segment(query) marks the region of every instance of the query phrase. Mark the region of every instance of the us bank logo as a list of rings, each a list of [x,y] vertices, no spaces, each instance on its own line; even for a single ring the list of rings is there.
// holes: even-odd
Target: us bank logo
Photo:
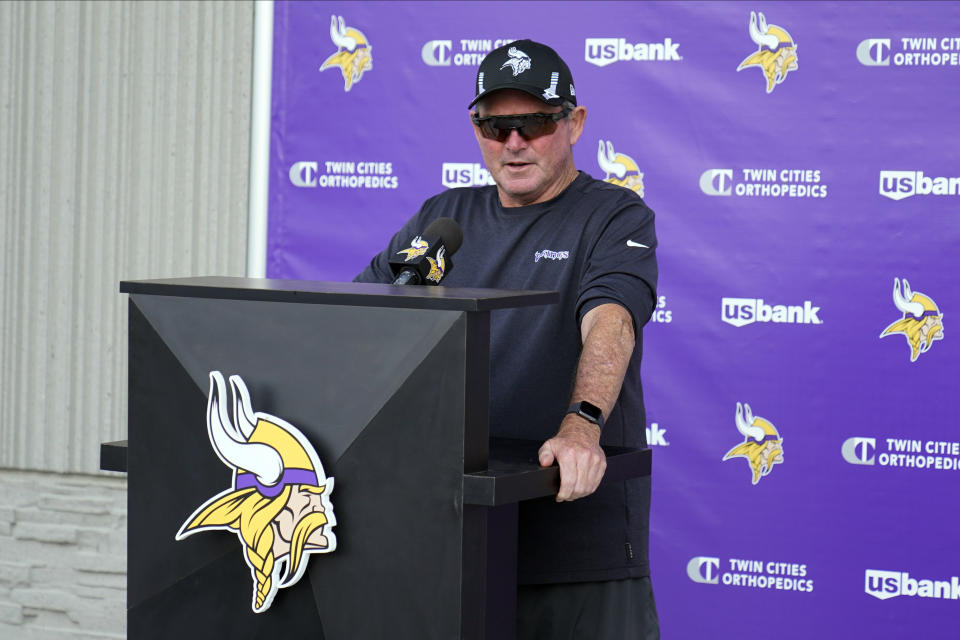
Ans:
[[[671,37],[667,37],[659,42],[644,42],[636,43],[629,41],[625,38],[609,37],[605,38],[585,38],[585,61],[600,67],[606,66],[618,62],[671,61],[680,61],[684,58],[679,54],[679,43],[673,41]]]
[[[481,163],[448,163],[446,162],[442,164],[442,185],[447,188],[486,186],[496,184],[489,171]]]
[[[747,588],[811,593],[814,589],[814,581],[806,563],[750,558],[722,558],[710,556],[695,556],[689,560],[686,566],[687,577],[695,583],[725,587]]]
[[[920,579],[911,577],[907,571],[896,571],[865,569],[865,593],[881,600],[902,596],[950,600],[960,600],[960,580],[957,576],[941,579]]]
[[[355,83],[359,82],[365,72],[372,69],[372,48],[363,33],[355,28],[347,27],[342,16],[331,16],[330,38],[333,44],[337,47],[337,51],[328,57],[319,68],[321,72],[331,68],[339,68],[344,80],[344,91],[349,92]]]
[[[791,168],[775,167],[719,168],[706,169],[699,177],[699,188],[705,195],[725,197],[798,198],[826,198],[828,194],[828,184],[824,181],[822,171],[817,168]]]
[[[515,37],[505,39],[461,39],[453,40],[449,39],[433,40],[428,41],[421,47],[421,59],[427,66],[465,66],[476,67],[490,51],[515,41]]]
[[[859,43],[856,49],[856,57],[860,64],[870,67],[941,67],[960,66],[960,36],[936,36],[934,37],[924,37],[866,38]]]
[[[736,327],[741,327],[755,323],[797,324],[816,325],[824,324],[819,316],[820,308],[807,299],[802,305],[770,305],[762,299],[744,298],[731,298],[723,297],[721,303],[721,321]]]
[[[923,171],[901,171],[881,170],[879,180],[879,194],[896,201],[915,196],[955,196],[960,194],[960,177],[933,177],[925,175]]]
[[[770,94],[776,86],[784,82],[789,72],[798,70],[797,46],[790,34],[782,27],[772,24],[767,24],[764,14],[751,11],[748,31],[751,39],[758,47],[757,51],[744,59],[737,68],[738,72],[746,68],[755,67],[762,71],[766,84],[766,93]]]
[[[615,152],[612,141],[599,140],[598,159],[599,166],[606,173],[604,181],[613,184],[632,190],[642,197],[644,196],[644,175],[633,158],[624,154]]]

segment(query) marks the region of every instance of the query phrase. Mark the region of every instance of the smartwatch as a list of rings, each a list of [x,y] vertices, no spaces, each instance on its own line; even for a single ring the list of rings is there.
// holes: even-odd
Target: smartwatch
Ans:
[[[604,419],[602,411],[600,408],[587,401],[581,401],[573,404],[567,410],[567,414],[573,413],[596,425],[602,430],[604,423]]]

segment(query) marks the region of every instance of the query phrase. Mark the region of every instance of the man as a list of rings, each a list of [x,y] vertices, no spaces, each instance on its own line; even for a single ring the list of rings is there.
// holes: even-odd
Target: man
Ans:
[[[541,440],[540,465],[559,464],[561,484],[557,498],[524,502],[520,509],[518,635],[522,638],[659,638],[647,559],[649,478],[599,485],[607,464],[600,444],[646,447],[640,370],[642,329],[654,307],[657,274],[653,214],[633,191],[592,179],[575,168],[572,149],[583,131],[587,110],[578,104],[570,70],[552,48],[524,39],[492,51],[480,64],[470,115],[484,161],[497,186],[453,189],[429,199],[355,280],[365,282],[392,282],[388,261],[439,216],[453,217],[463,229],[463,244],[443,285],[513,289],[558,290],[561,300],[557,306],[496,311],[491,315],[491,435]]]

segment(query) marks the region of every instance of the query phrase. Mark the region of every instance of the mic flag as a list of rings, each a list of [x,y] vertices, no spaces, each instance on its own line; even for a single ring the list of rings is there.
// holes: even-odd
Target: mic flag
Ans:
[[[419,284],[428,284],[437,285],[445,275],[453,269],[452,256],[461,246],[463,237],[462,231],[457,222],[450,218],[442,217],[430,223],[423,233],[413,238],[409,247],[398,252],[389,263],[395,279],[392,283],[396,285]]]

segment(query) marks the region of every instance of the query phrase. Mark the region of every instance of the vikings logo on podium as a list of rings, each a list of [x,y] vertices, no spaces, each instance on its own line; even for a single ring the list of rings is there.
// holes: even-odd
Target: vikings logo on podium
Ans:
[[[752,484],[756,485],[762,477],[766,476],[771,472],[773,465],[784,462],[783,456],[782,439],[774,425],[764,418],[753,416],[750,406],[738,402],[735,417],[737,429],[745,438],[744,442],[734,447],[724,455],[723,461],[737,457],[743,457],[748,461],[752,474]]]
[[[771,93],[776,86],[784,81],[788,73],[798,68],[797,46],[788,32],[779,26],[767,24],[763,13],[751,12],[749,28],[749,34],[754,43],[758,45],[758,50],[744,59],[737,68],[738,72],[745,68],[755,66],[761,69],[766,79],[766,93]]]
[[[903,334],[911,348],[911,362],[915,362],[921,353],[925,353],[931,348],[934,341],[942,340],[944,334],[943,315],[934,301],[922,293],[912,291],[908,282],[904,277],[901,290],[901,279],[894,278],[893,301],[898,310],[903,314],[902,318],[888,325],[880,335],[880,338],[896,334]]]
[[[600,167],[606,174],[604,181],[633,190],[640,196],[644,197],[644,184],[643,180],[644,174],[640,172],[637,163],[630,157],[624,154],[615,153],[612,142],[599,140],[598,163]]]
[[[226,405],[225,381],[220,371],[211,371],[207,415],[208,434],[214,450],[224,463],[233,469],[233,481],[231,486],[199,507],[184,523],[175,538],[181,540],[200,531],[222,530],[235,533],[243,546],[253,581],[252,609],[257,614],[270,608],[278,589],[294,585],[304,574],[309,554],[330,552],[336,549],[336,537],[332,529],[337,524],[330,499],[335,479],[326,477],[316,452],[300,431],[282,419],[265,413],[252,411],[248,389],[238,375],[231,375],[233,422]]]
[[[372,69],[372,49],[363,33],[356,29],[346,27],[343,17],[331,16],[330,36],[333,43],[338,47],[338,51],[327,58],[320,67],[321,72],[332,67],[338,67],[341,71],[345,83],[344,90],[348,92],[352,88],[353,84],[359,81],[365,71]]]

